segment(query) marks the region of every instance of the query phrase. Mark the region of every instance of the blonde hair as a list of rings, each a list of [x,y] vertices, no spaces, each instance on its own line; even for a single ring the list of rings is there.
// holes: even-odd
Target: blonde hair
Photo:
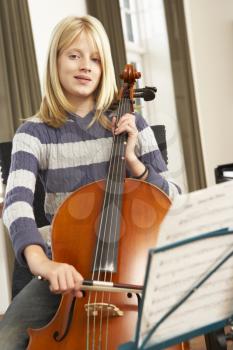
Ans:
[[[99,20],[89,15],[81,17],[66,17],[55,27],[49,49],[45,74],[44,90],[44,94],[38,115],[45,123],[54,127],[60,127],[67,121],[67,112],[74,112],[74,108],[67,99],[64,93],[59,79],[58,70],[58,56],[61,51],[71,45],[74,40],[84,31],[85,31],[96,46],[100,56],[102,72],[99,85],[95,93],[96,95],[95,107],[96,111],[91,124],[98,120],[104,127],[109,128],[109,121],[103,114],[108,108],[116,96],[117,91],[115,77],[109,41],[104,28]]]

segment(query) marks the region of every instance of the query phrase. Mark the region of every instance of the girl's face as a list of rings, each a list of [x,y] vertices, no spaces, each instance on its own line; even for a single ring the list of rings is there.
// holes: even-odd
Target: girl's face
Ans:
[[[101,72],[102,72],[100,59],[98,51],[96,47],[95,48],[85,32],[82,32],[72,43],[69,47],[62,51],[58,58],[58,75],[65,94],[69,102],[74,105],[78,103],[87,101],[88,103],[94,101],[94,93],[98,86],[101,78]]]

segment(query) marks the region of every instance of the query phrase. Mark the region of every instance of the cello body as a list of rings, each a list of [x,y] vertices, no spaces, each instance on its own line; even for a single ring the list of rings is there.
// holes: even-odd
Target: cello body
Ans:
[[[55,350],[72,350],[101,349],[116,350],[120,344],[128,341],[134,337],[136,323],[138,315],[138,295],[131,293],[87,292],[82,299],[74,299],[71,294],[64,295],[59,308],[53,320],[45,327],[35,330],[29,330],[30,337],[29,350],[44,349]],[[148,249],[156,244],[157,235],[160,224],[170,206],[170,201],[166,195],[156,187],[147,183],[138,180],[126,179],[124,185],[118,259],[116,272],[112,274],[112,281],[137,285],[143,284],[147,259]],[[91,279],[93,264],[90,258],[94,255],[97,238],[96,234],[100,219],[100,214],[103,204],[105,181],[99,181],[83,187],[73,193],[63,202],[54,218],[52,229],[53,260],[71,264],[87,279]],[[106,279],[106,273],[101,271],[100,279]],[[172,349],[182,349],[180,344]]]

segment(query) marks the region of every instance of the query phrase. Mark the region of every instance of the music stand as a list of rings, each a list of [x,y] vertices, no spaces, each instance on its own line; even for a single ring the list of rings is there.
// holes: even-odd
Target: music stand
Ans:
[[[145,284],[142,300],[140,307],[135,340],[119,347],[120,350],[142,350],[146,349],[160,350],[202,334],[216,330],[232,322],[233,304],[233,230],[229,227],[233,227],[233,182],[228,182],[189,194],[181,196],[175,200],[161,228],[159,243],[160,247],[150,250],[145,280]],[[191,225],[192,229],[186,230]],[[207,211],[203,213],[203,208]]]

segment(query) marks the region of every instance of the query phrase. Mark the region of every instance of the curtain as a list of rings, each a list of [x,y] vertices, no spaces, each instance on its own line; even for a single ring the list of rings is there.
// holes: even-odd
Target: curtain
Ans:
[[[112,52],[113,60],[118,88],[122,85],[119,76],[123,69],[126,62],[126,56],[122,26],[120,10],[119,1],[117,0],[87,0],[87,5],[88,13],[93,16],[99,19],[105,28],[109,38]]]
[[[38,110],[41,99],[41,94],[32,32],[29,12],[27,0],[1,0],[0,3],[0,92],[0,105],[1,103],[0,120],[1,125],[0,132],[0,143],[11,141],[15,131],[23,119],[32,115]]]
[[[186,168],[189,191],[197,190],[206,187],[206,181],[200,133],[197,109],[195,99],[195,95],[190,57],[188,43],[184,11],[183,0],[164,0],[165,9],[168,33],[170,48],[171,61],[176,99],[176,104],[177,112],[183,147],[184,156]]]

